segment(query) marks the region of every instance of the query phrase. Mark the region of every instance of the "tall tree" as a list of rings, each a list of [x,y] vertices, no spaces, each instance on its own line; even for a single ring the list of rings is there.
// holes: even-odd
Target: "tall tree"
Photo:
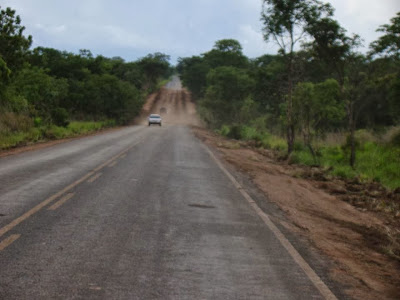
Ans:
[[[211,113],[211,117],[206,119],[207,122],[217,127],[222,125],[240,121],[240,117],[246,98],[250,97],[254,84],[253,78],[252,80],[245,70],[229,66],[223,66],[210,70],[207,76],[207,87],[204,99],[200,103],[200,107],[206,107]]]
[[[315,135],[322,135],[329,129],[331,124],[343,117],[344,113],[343,106],[339,98],[339,85],[335,79],[329,79],[316,85],[310,82],[302,82],[297,84],[293,94],[294,106],[294,111],[296,115],[296,119],[304,139],[304,143],[308,148],[313,157],[315,164],[316,162],[316,154],[313,145],[313,139]]]
[[[244,68],[248,67],[248,61],[247,57],[243,55],[242,51],[242,47],[240,43],[236,40],[232,39],[224,39],[216,41],[214,46],[212,50],[203,54],[204,58],[208,64],[211,68],[215,68],[223,66],[230,66],[238,68]]]
[[[305,39],[308,34],[308,28],[309,24],[325,16],[331,16],[333,13],[333,8],[329,5],[316,0],[263,0],[262,20],[264,24],[264,37],[267,42],[271,40],[278,45],[280,54],[285,58],[287,70],[287,95],[286,102],[287,134],[288,153],[293,152],[295,136],[295,127],[293,115],[293,92],[294,84],[293,80],[294,66],[293,64],[295,48],[297,44]]]
[[[325,62],[331,69],[334,73],[340,87],[342,101],[345,103],[347,115],[350,145],[351,150],[349,162],[350,166],[354,167],[356,159],[355,138],[355,132],[357,120],[356,110],[360,103],[360,92],[365,83],[366,77],[363,68],[365,64],[365,57],[357,53],[356,48],[362,43],[358,35],[348,36],[345,29],[339,25],[339,23],[331,18],[324,18],[310,23],[308,30],[314,39],[309,45],[313,50],[316,56]]]
[[[144,88],[147,89],[152,88],[160,77],[165,76],[170,69],[169,61],[171,56],[161,53],[156,52],[158,53],[150,54],[143,58],[138,61],[138,64],[142,70],[147,82],[145,83]]]
[[[385,34],[375,41],[371,43],[370,47],[371,49],[371,54],[383,54],[387,56],[393,57],[400,60],[400,12],[398,12],[395,17],[390,20],[392,24],[385,24],[380,26],[377,30],[377,32],[381,32]]]
[[[32,42],[32,36],[25,37],[23,34],[25,27],[21,25],[21,21],[20,16],[16,15],[16,11],[9,8],[3,9],[2,10],[0,6],[0,60],[6,63],[7,67],[13,72],[21,68],[24,62],[25,57]]]

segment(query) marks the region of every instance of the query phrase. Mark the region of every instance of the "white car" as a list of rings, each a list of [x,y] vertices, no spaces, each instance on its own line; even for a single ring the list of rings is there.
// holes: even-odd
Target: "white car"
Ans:
[[[160,115],[156,114],[151,114],[148,118],[148,126],[152,125],[150,124],[155,124],[161,126],[162,126],[162,120]]]

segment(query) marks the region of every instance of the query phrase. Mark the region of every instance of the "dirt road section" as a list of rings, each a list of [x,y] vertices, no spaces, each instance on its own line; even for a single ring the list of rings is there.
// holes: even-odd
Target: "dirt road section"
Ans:
[[[180,82],[178,78],[174,77],[175,78],[158,92],[150,96],[145,104],[144,104],[142,112],[139,117],[135,120],[135,124],[143,125],[147,125],[147,117],[151,114],[160,114],[164,125],[191,125],[200,126],[201,122],[196,113],[196,107],[194,102],[192,102],[189,92],[186,90],[181,88]]]
[[[331,277],[348,287],[347,294],[356,299],[400,299],[400,263],[379,250],[391,245],[381,245],[384,232],[393,229],[388,227],[385,218],[378,214],[366,211],[362,211],[319,188],[316,182],[296,177],[296,167],[277,162],[274,158],[238,142],[225,139],[201,128],[194,128],[195,134],[208,145],[217,149],[224,159],[241,171],[248,174],[256,184],[267,196],[269,200],[277,204],[286,214],[290,222],[279,220],[274,220],[290,230],[306,237],[319,249],[336,262],[336,267],[331,270]],[[390,244],[390,239],[385,242]]]

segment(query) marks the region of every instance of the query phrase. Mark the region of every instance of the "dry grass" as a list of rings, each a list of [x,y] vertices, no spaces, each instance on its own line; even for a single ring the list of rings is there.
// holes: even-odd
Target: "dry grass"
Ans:
[[[3,112],[5,113],[0,113],[0,132],[5,133],[19,132],[23,131],[27,131],[33,126],[33,122],[31,118],[29,116],[22,114],[18,114],[11,112]]]

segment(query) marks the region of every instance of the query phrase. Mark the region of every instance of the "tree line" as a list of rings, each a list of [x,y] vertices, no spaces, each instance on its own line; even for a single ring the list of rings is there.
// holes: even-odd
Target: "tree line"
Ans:
[[[400,120],[400,12],[388,23],[377,28],[384,35],[370,44],[368,53],[361,53],[359,49],[363,40],[357,35],[350,35],[334,18],[334,9],[330,4],[314,0],[264,0],[261,16],[265,41],[279,47],[278,54],[266,55],[253,59],[246,58],[239,42],[231,39],[219,40],[210,51],[198,56],[180,58],[177,67],[184,85],[190,90],[199,104],[199,110],[205,120],[211,127],[216,128],[226,125],[236,128],[244,124],[252,124],[257,127],[260,122],[271,132],[285,136],[288,156],[295,150],[297,140],[301,140],[316,160],[317,155],[314,145],[315,138],[324,136],[327,132],[340,131],[348,132],[347,145],[349,150],[348,162],[353,168],[356,161],[356,131],[364,128],[378,131],[388,127],[398,125]]]
[[[31,49],[32,37],[24,34],[25,28],[15,10],[8,7],[4,9],[0,8],[0,133],[4,134],[23,131],[35,126],[67,126],[70,120],[87,120],[92,121],[113,119],[117,124],[127,124],[138,114],[147,94],[155,89],[160,79],[169,77],[173,70],[169,62],[170,57],[162,53],[150,54],[133,62],[127,62],[119,57],[108,58],[101,55],[95,56],[88,50],[80,50],[77,54],[50,48],[39,47]]]

